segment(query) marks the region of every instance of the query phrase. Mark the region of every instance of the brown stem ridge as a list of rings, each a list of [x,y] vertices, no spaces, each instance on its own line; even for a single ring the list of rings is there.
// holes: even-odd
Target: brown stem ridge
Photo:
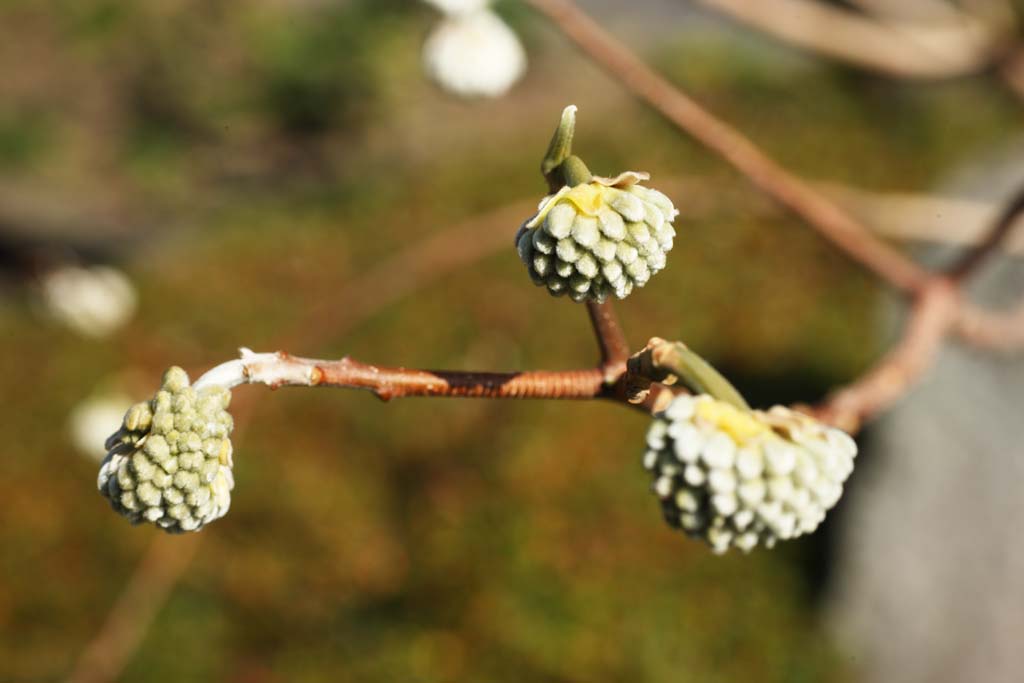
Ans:
[[[601,368],[607,383],[613,383],[626,370],[626,362],[630,355],[629,345],[617,317],[612,304],[608,302],[603,303],[587,302],[587,308],[590,319],[599,347],[601,355]]]
[[[368,389],[384,401],[394,398],[417,396],[484,398],[507,398],[590,399],[600,397],[604,394],[605,379],[600,369],[591,369],[560,371],[538,371],[503,373],[487,372],[431,371],[375,367],[346,358],[336,363],[319,367],[323,374],[321,384],[329,386],[343,386]]]
[[[957,282],[963,281],[979,268],[987,259],[1006,239],[1024,210],[1024,189],[1021,189],[1011,200],[981,242],[970,250],[949,268],[946,273],[948,277]]]
[[[591,399],[609,396],[602,368],[555,371],[495,372],[425,370],[371,365],[349,357],[332,361],[296,357],[278,351],[273,364],[253,363],[247,369],[248,381],[265,383],[274,388],[282,386],[318,386],[368,390],[382,400],[415,396],[436,397],[526,399]]]
[[[850,433],[859,431],[864,421],[888,408],[908,393],[933,365],[946,335],[955,322],[960,303],[959,291],[949,280],[937,278],[917,297],[900,339],[880,361],[852,383],[833,392],[819,408],[808,410],[819,418]]]

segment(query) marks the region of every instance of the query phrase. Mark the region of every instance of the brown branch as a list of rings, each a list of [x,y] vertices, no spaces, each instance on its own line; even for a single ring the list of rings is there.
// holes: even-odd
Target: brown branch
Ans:
[[[1007,53],[998,67],[998,71],[1004,83],[1013,94],[1020,98],[1024,98],[1024,47],[1018,46]]]
[[[875,16],[885,20],[908,21],[924,23],[957,21],[964,19],[963,10],[944,0],[901,0],[895,3],[890,0],[847,0],[851,6],[858,8],[868,15]]]
[[[315,379],[312,385],[369,390],[382,400],[412,396],[445,397],[534,399],[594,399],[605,395],[605,377],[601,368],[560,371],[536,371],[501,373],[489,372],[434,371],[372,366],[347,357],[337,361],[323,361],[291,358],[291,362],[299,362],[312,365]]]
[[[854,382],[832,393],[820,407],[809,410],[819,418],[851,433],[859,431],[863,421],[883,411],[905,395],[933,364],[943,341],[954,322],[959,311],[960,297],[957,287],[946,279],[935,279],[918,295],[900,340],[876,365]]]
[[[966,306],[961,312],[957,322],[956,331],[961,338],[976,347],[1005,352],[1019,351],[1024,345],[1024,303],[1020,303],[1015,309],[1002,313],[996,313]]]
[[[1022,188],[1003,210],[998,219],[980,243],[973,248],[964,256],[946,271],[947,276],[955,282],[961,282],[971,275],[1004,241],[1009,235],[1016,223],[1018,218],[1024,213],[1024,188]]]
[[[601,353],[601,368],[604,373],[606,381],[613,382],[625,371],[626,362],[630,354],[628,343],[611,303],[607,302],[599,304],[595,302],[587,302],[587,309],[591,322]]]
[[[1024,346],[1024,302],[1015,309],[1005,313],[995,313],[964,304],[959,312],[956,331],[963,339],[976,346],[1006,351],[1016,350]],[[1007,206],[983,241],[947,270],[949,277],[959,285],[969,278],[1007,238],[1020,217],[1024,212],[1024,189],[1021,189]]]
[[[929,273],[889,245],[873,236],[867,228],[809,185],[769,157],[739,131],[716,117],[655,72],[569,0],[526,0],[536,9],[550,18],[554,25],[586,54],[634,94],[654,108],[671,122],[715,152],[745,175],[758,187],[784,205],[844,251],[849,256],[894,286],[906,292],[918,291],[930,279]]]
[[[946,4],[939,5],[949,11],[942,16],[933,16],[926,20],[911,20],[880,17],[875,18],[812,0],[697,0],[706,5],[779,40],[827,57],[896,77],[926,79],[948,78],[980,72],[996,63],[1005,52],[1006,36],[1012,33],[1012,25],[1003,30]]]
[[[851,434],[857,433],[865,421],[886,409],[905,396],[933,365],[943,341],[954,323],[960,307],[960,293],[955,284],[943,278],[936,278],[931,281],[918,296],[900,339],[879,362],[852,383],[835,391],[819,406],[798,405],[794,407]],[[632,401],[644,401],[663,409],[670,397],[668,384],[675,378],[685,377],[688,372],[680,370],[677,354],[685,345],[653,337],[644,348],[629,359],[628,372],[622,382],[630,388]],[[656,399],[648,394],[655,387],[659,392]]]
[[[981,6],[974,2],[970,12],[945,2],[929,0],[915,2],[884,0],[854,0],[866,13],[862,14],[811,0],[697,0],[700,2],[776,39],[820,55],[892,77],[918,79],[940,79],[981,73],[991,68],[1015,96],[1024,98],[1024,48],[1013,43],[1018,24],[1011,5],[1003,0],[994,0]]]
[[[831,182],[813,182],[815,187],[872,228],[875,233],[895,240],[941,243],[973,250],[991,237],[993,224],[998,220],[1002,207],[991,201],[920,193],[878,192]],[[1008,253],[1018,255],[1024,254],[1024,230],[1019,235],[1007,236],[1000,246]]]
[[[201,540],[201,536],[177,537],[162,535],[153,540],[112,607],[97,634],[89,643],[79,657],[73,670],[67,679],[68,683],[100,683],[113,680],[119,676],[128,660],[138,647],[146,631],[166,601],[174,587],[194,556]]]
[[[230,388],[243,384],[263,384],[273,388],[286,386],[327,387],[368,390],[382,400],[415,396],[430,397],[517,399],[590,399],[614,396],[608,389],[620,376],[606,377],[602,368],[555,371],[492,372],[427,370],[372,365],[347,357],[337,360],[322,360],[296,357],[284,352],[258,353],[243,349],[241,358],[224,363],[212,369],[196,380],[195,387],[216,385]]]

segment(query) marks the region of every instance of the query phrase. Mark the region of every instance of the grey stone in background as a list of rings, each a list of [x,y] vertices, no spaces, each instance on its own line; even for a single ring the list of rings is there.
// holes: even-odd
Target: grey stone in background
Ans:
[[[875,682],[1024,681],[1024,544],[1020,543],[1024,519],[1024,355],[999,356],[950,343],[924,383],[875,426],[870,450],[862,471],[856,472],[841,526],[829,615],[842,643],[856,659],[864,679]],[[1004,150],[972,170],[958,175],[949,192],[984,198],[1005,198],[1024,184],[1024,155],[1018,145],[1014,155]],[[1024,268],[1019,260],[1000,255],[972,285],[972,294],[989,305],[1007,307],[1024,292]],[[949,254],[930,253],[930,260],[946,260]]]

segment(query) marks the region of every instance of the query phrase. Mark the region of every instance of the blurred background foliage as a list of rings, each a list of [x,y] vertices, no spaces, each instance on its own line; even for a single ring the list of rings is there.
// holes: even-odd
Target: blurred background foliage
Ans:
[[[164,0],[139,4],[106,0],[0,1],[0,224],[5,239],[82,244],[119,262],[138,286],[141,306],[135,320],[112,340],[88,341],[41,321],[17,284],[6,283],[0,299],[0,384],[6,451],[1,461],[0,681],[56,680],[69,671],[158,530],[126,527],[94,492],[96,463],[72,450],[65,427],[68,413],[82,398],[105,386],[147,396],[164,366],[179,363],[194,373],[232,356],[240,345],[268,351],[287,338],[292,353],[426,367],[505,369],[588,365],[596,354],[583,310],[532,289],[511,246],[517,224],[479,226],[508,233],[508,248],[418,285],[415,293],[338,332],[314,313],[355,306],[336,292],[407,246],[489,209],[543,193],[537,164],[562,105],[580,105],[577,147],[595,171],[648,170],[680,207],[679,237],[667,271],[619,307],[634,346],[652,335],[682,339],[723,366],[759,404],[812,399],[862,369],[878,352],[879,287],[796,221],[783,215],[730,170],[627,96],[516,2],[497,4],[528,45],[531,71],[509,97],[490,102],[454,102],[423,79],[418,53],[435,14],[418,3],[389,0]],[[847,680],[857,669],[821,626],[815,602],[827,567],[827,531],[771,552],[715,557],[665,527],[638,461],[645,419],[607,404],[408,400],[385,405],[359,392],[249,389],[235,393],[252,413],[238,427],[235,501],[231,515],[205,532],[196,557],[130,661],[123,680],[321,681],[428,681]],[[927,85],[894,84],[807,57],[699,16],[643,45],[655,65],[802,175],[880,189],[927,190],[952,168],[1021,131],[1020,106],[986,77]]]

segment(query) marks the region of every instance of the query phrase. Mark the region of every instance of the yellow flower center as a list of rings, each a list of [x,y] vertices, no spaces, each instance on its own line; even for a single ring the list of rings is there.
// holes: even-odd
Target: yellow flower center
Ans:
[[[552,208],[564,199],[573,203],[581,213],[595,217],[599,212],[604,202],[604,195],[607,188],[602,185],[594,183],[583,183],[572,188],[563,187],[546,202],[540,209],[537,215],[526,224],[526,228],[534,228],[540,225]]]
[[[592,216],[596,216],[599,212],[604,202],[604,187],[593,183],[587,183],[578,185],[570,190],[563,198],[571,202],[578,208],[580,212]]]
[[[699,400],[696,406],[696,412],[697,416],[713,424],[733,438],[736,443],[741,444],[755,437],[770,431],[770,428],[751,415],[723,401],[711,400]]]

